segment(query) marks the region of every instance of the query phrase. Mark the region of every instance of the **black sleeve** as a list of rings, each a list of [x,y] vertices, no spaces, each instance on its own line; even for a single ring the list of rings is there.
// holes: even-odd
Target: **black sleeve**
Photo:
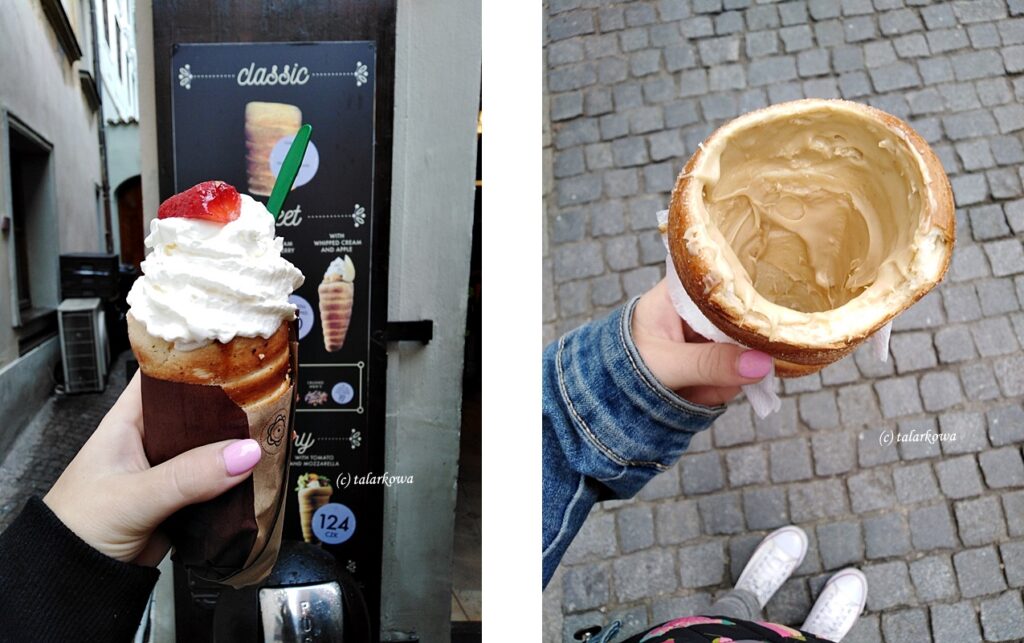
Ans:
[[[0,537],[0,641],[14,641],[27,643],[48,641],[130,641],[136,631],[159,573],[156,569],[118,561],[104,555],[80,539],[38,498],[31,498],[18,517]]]

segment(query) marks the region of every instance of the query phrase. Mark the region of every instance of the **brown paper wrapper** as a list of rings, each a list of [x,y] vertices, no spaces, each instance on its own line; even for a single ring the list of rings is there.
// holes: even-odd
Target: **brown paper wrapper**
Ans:
[[[294,409],[298,346],[293,324],[290,335],[291,385],[279,399],[246,412],[219,387],[161,380],[142,374],[142,392],[145,454],[151,465],[155,466],[192,448],[228,439],[253,439],[260,443],[264,453],[248,479],[216,498],[183,508],[165,521],[161,528],[169,537],[175,549],[174,559],[184,565],[193,577],[238,588],[257,583],[267,577],[277,559],[283,528]]]

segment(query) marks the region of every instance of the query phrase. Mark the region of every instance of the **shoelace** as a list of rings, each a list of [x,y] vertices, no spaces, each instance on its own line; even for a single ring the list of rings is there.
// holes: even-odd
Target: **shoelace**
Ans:
[[[859,603],[847,603],[843,605],[832,606],[828,603],[833,600],[833,596],[824,597],[821,609],[810,615],[808,620],[813,628],[808,630],[820,637],[830,640],[837,640],[846,634],[850,615],[855,611],[859,611],[860,607]],[[832,595],[840,590],[831,587]],[[825,606],[829,606],[827,612],[822,614],[825,610]]]
[[[778,589],[789,574],[784,573],[794,560],[772,544],[770,551],[757,562],[748,575],[744,574],[745,578],[744,582],[757,597],[762,605],[767,602],[768,598]]]

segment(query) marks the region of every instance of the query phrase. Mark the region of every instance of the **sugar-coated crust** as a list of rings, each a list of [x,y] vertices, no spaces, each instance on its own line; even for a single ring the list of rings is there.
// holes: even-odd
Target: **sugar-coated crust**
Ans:
[[[902,120],[872,107],[848,101],[815,99],[806,99],[766,107],[738,118],[745,119],[757,115],[782,116],[797,109],[840,103],[884,125],[886,129],[899,132],[918,153],[927,171],[921,173],[935,179],[926,186],[932,199],[923,199],[923,207],[928,208],[932,202],[936,206],[927,213],[933,227],[942,230],[947,251],[939,278],[913,293],[901,308],[878,311],[878,320],[869,331],[852,336],[831,345],[772,341],[742,318],[721,307],[705,293],[703,284],[710,267],[687,251],[684,233],[699,216],[688,211],[689,191],[701,189],[700,183],[692,178],[692,172],[701,164],[704,148],[721,133],[722,127],[712,133],[690,158],[678,178],[671,199],[667,235],[671,255],[681,282],[695,303],[714,325],[730,336],[748,347],[764,351],[775,357],[776,371],[780,377],[793,377],[813,373],[848,354],[861,342],[923,296],[941,281],[948,268],[955,238],[955,209],[952,189],[940,162],[926,141]]]
[[[206,346],[190,351],[177,351],[172,343],[149,334],[144,325],[128,313],[127,320],[130,343],[140,367],[145,374],[158,379],[195,384],[221,386],[230,398],[245,409],[271,401],[286,393],[290,385],[289,373],[291,368],[289,334],[289,322],[284,322],[269,339],[238,337],[227,343],[214,341]]]

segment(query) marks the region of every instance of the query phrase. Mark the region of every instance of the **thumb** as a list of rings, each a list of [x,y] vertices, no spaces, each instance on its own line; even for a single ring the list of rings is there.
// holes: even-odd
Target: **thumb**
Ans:
[[[696,386],[733,387],[757,382],[770,372],[772,365],[772,358],[765,353],[732,344],[706,342],[708,343],[672,343],[671,350],[661,352],[657,359],[661,362],[662,383],[675,390]]]
[[[250,439],[217,442],[189,450],[140,474],[142,481],[139,486],[145,493],[155,526],[184,506],[212,499],[243,481],[259,461],[262,451],[257,441]]]

